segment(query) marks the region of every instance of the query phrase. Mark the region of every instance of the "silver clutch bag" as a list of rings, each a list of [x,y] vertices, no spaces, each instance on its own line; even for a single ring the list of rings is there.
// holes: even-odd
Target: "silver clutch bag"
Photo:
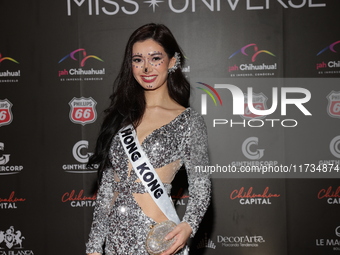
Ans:
[[[167,220],[159,223],[153,226],[149,232],[146,239],[146,250],[152,255],[156,255],[160,254],[166,250],[171,247],[175,240],[175,239],[166,240],[164,239],[166,235],[170,232],[176,227],[176,223],[172,222],[174,221]]]

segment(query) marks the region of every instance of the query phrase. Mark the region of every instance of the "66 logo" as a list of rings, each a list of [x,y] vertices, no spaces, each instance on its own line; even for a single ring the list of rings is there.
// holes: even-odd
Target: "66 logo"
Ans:
[[[252,104],[255,109],[260,110],[266,110],[268,109],[266,103],[268,99],[262,92],[258,94],[256,93],[252,93]],[[266,117],[266,115],[257,115],[253,113],[249,110],[248,101],[248,95],[246,94],[244,94],[245,98],[244,106],[245,108],[244,113],[245,114],[240,116],[244,119],[262,119]]]
[[[0,100],[0,127],[5,125],[9,125],[12,121],[13,120],[13,116],[11,111],[12,103],[7,99],[3,99],[5,100]]]
[[[97,117],[96,106],[97,102],[91,97],[87,98],[82,97],[80,98],[75,98],[75,97],[69,102],[70,108],[70,112],[69,117],[70,115],[70,120],[74,123],[83,125],[95,122]]]
[[[329,103],[328,104],[327,111],[330,116],[336,118],[340,118],[340,91],[336,92],[337,91],[332,91],[327,97]]]

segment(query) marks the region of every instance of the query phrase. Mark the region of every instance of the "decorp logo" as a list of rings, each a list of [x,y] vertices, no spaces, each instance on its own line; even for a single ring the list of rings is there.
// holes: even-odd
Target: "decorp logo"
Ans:
[[[0,52],[0,63],[6,60],[12,61],[13,62],[17,64],[19,64],[19,62],[14,59],[10,57],[2,57],[2,55]]]
[[[334,49],[335,45],[340,44],[340,41],[337,41],[333,43],[323,49],[319,52],[317,53],[317,57],[318,56],[324,52],[328,50],[332,51],[330,52],[339,53]]]
[[[201,97],[201,111],[202,115],[206,115],[207,113],[207,94],[208,94],[213,101],[216,107],[217,105],[217,101],[215,97],[216,96],[221,106],[222,106],[223,103],[221,98],[217,91],[211,86],[207,84],[200,82],[196,82],[204,86],[203,88],[199,87],[196,88],[200,89],[207,93],[205,94],[202,94]],[[211,90],[215,95],[215,96],[210,92]],[[205,87],[207,88],[204,88]]]
[[[274,57],[276,57],[274,54],[266,50],[259,50],[258,46],[256,44],[252,43],[244,46],[240,49],[233,53],[229,58],[230,59],[232,58],[239,53],[240,53],[246,56],[250,56],[252,62],[255,62],[258,55],[263,53],[266,54],[270,55]],[[247,48],[251,48],[253,49],[252,51]]]
[[[85,66],[85,63],[88,59],[93,58],[99,61],[104,62],[102,59],[94,55],[87,55],[86,50],[82,48],[80,48],[73,51],[61,59],[58,63],[60,63],[69,58],[70,58],[75,61],[80,61],[80,66],[83,67]],[[76,52],[77,53],[79,52],[82,58],[83,59],[77,59],[75,56]]]

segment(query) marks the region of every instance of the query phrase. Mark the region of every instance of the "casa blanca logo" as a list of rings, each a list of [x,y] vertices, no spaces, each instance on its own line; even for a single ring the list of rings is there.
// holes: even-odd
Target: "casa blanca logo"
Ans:
[[[5,231],[0,231],[0,244],[4,243],[7,248],[10,249],[14,247],[21,248],[22,248],[22,242],[25,237],[23,236],[22,235],[20,230],[15,231],[13,226],[10,227],[10,228]]]
[[[231,93],[233,100],[233,115],[239,115],[244,116],[244,122],[235,122],[234,120],[220,119],[213,119],[213,127],[220,125],[224,125],[229,124],[231,128],[236,125],[246,127],[244,126],[255,127],[261,127],[268,123],[273,128],[278,121],[283,127],[295,127],[299,123],[294,119],[270,119],[262,120],[260,119],[273,113],[277,110],[279,101],[278,98],[278,87],[272,87],[272,106],[268,109],[266,104],[267,98],[262,93],[254,95],[252,86],[247,88],[247,94],[244,94],[242,90],[235,85],[229,84],[216,84],[211,88],[218,89],[228,89]],[[281,96],[280,98],[281,116],[287,116],[287,105],[294,105],[306,116],[312,116],[312,115],[303,104],[307,103],[311,98],[311,94],[309,90],[299,87],[282,87],[280,91]],[[201,94],[201,115],[207,115],[208,111],[207,94]],[[302,97],[296,98],[288,98],[289,93],[302,94]]]
[[[71,17],[73,13],[78,13],[76,8],[82,7],[87,8],[88,15],[115,15],[120,12],[122,12],[127,15],[133,15],[139,12],[141,4],[148,5],[154,13],[158,10],[162,10],[165,7],[170,9],[173,13],[196,12],[196,6],[205,6],[209,12],[217,12],[227,10],[235,11],[244,8],[244,3],[246,3],[245,7],[247,11],[262,10],[267,10],[279,6],[285,9],[290,8],[298,9],[303,8],[315,8],[326,7],[326,3],[320,3],[320,0],[301,0],[297,2],[293,0],[268,0],[255,3],[251,0],[184,0],[180,1],[170,0],[166,1],[158,0],[136,1],[132,0],[122,0],[118,1],[108,0],[66,0],[67,10],[67,15]]]

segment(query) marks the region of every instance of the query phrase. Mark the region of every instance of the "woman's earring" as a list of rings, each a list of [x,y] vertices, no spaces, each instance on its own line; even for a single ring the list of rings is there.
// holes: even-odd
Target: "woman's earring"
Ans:
[[[175,72],[180,65],[181,61],[180,60],[180,55],[177,51],[176,53],[175,51],[174,58],[176,58],[176,61],[173,67],[169,68],[168,71],[169,74]]]

